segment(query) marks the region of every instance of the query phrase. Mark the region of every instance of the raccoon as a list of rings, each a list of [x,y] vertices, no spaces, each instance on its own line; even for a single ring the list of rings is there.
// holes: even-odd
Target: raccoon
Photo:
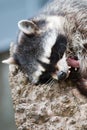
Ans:
[[[66,80],[69,79],[76,83],[81,92],[87,95],[87,0],[50,0],[40,12],[32,18],[27,20],[22,20],[18,22],[19,32],[16,42],[14,45],[13,55],[8,59],[3,61],[3,63],[14,64],[16,64],[22,68],[27,74],[31,83],[35,84],[40,83],[45,83],[51,78],[60,81],[58,82],[62,82],[62,80]]]

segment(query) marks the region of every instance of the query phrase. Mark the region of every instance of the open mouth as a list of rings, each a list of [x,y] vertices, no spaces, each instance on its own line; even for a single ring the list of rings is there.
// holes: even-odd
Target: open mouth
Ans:
[[[71,57],[67,58],[67,61],[68,65],[74,68],[79,68],[80,67],[79,60],[75,59]]]

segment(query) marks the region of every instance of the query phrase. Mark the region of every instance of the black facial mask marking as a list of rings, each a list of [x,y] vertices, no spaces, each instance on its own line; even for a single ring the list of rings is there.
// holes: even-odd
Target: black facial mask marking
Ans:
[[[45,69],[46,71],[42,73],[42,74],[39,78],[39,82],[43,83],[41,82],[45,82],[50,79],[48,78],[51,78],[51,74],[54,73],[55,73],[56,69],[55,67],[57,62],[61,59],[66,49],[67,41],[66,37],[60,34],[57,39],[56,42],[52,48],[51,56],[49,57],[50,61],[50,63],[48,64],[41,62],[43,61],[38,61]]]
[[[52,50],[50,58],[50,63],[55,65],[62,57],[66,49],[67,41],[66,37],[60,34],[59,36],[58,34],[58,37],[56,41],[56,42],[52,48]]]

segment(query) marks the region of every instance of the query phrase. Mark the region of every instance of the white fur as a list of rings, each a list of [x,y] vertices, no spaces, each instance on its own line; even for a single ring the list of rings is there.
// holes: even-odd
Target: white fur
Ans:
[[[65,18],[60,16],[51,16],[49,17],[48,15],[47,19],[48,23],[49,21],[48,28],[56,28],[59,34],[60,33],[65,34],[64,32],[64,28],[63,28],[65,20]]]
[[[45,48],[44,54],[43,55],[47,57],[50,57],[51,51],[52,48],[56,41],[58,34],[59,33],[60,33],[64,34],[63,23],[64,25],[65,18],[57,16],[51,16],[49,17],[48,15],[46,19],[48,23],[46,27],[45,26],[46,29],[45,30],[51,29],[54,31],[52,32],[47,34],[47,35],[42,42],[43,44],[43,48]]]
[[[66,55],[64,54],[62,58],[63,59],[61,59],[57,62],[57,66],[59,70],[57,71],[63,71],[67,73],[69,68],[66,61]]]
[[[43,63],[49,64],[50,63],[50,60],[48,59],[51,56],[52,48],[56,42],[56,41],[59,32],[60,33],[61,32],[62,34],[64,34],[64,31],[63,30],[64,19],[62,17],[52,16],[51,17],[47,17],[47,21],[48,21],[48,23],[46,28],[48,30],[48,29],[52,29],[52,32],[51,33],[50,32],[45,36],[45,38],[43,39],[42,43],[43,43],[44,52],[40,58],[40,61],[42,61]],[[42,69],[40,67],[37,68],[37,71],[33,74],[33,77],[34,77],[34,81],[38,81],[38,78],[42,74]],[[62,60],[59,62],[59,66],[61,66],[61,64],[62,64],[62,67],[63,69],[60,69],[65,71],[67,71],[68,69],[67,65],[66,64],[64,60],[65,60],[65,56],[62,58]],[[55,79],[57,79],[57,75],[55,74],[55,75],[53,74],[53,76]],[[65,68],[63,68],[63,64],[65,64]],[[62,63],[63,62],[63,64]],[[61,63],[60,63],[61,62]],[[43,68],[43,67],[42,67]]]
[[[42,61],[44,63],[49,64],[50,62],[50,61],[47,57],[43,55],[43,56],[40,57],[40,61]]]
[[[46,36],[45,37],[43,41],[43,44],[44,52],[43,56],[48,57],[50,57],[51,53],[51,50],[56,41],[57,35],[55,31],[52,32],[54,33],[49,34]]]
[[[37,72],[36,70],[32,75],[33,77],[33,81],[31,82],[36,83],[37,83],[37,82],[39,79],[39,77],[42,73],[43,72],[46,70],[39,64],[37,68]]]
[[[44,51],[43,56],[45,60],[44,59],[44,63],[46,60],[46,63],[49,63],[48,59],[45,57],[50,57],[51,53],[52,50],[51,50],[56,41],[58,34],[59,33],[61,32],[64,33],[63,29],[63,25],[64,21],[62,20],[65,20],[61,17],[53,16],[49,16],[51,17],[47,17],[48,24],[47,25],[46,29],[52,29],[52,32],[47,34],[47,37],[46,35],[43,41],[42,40]],[[41,58],[42,60],[43,62],[43,58]]]

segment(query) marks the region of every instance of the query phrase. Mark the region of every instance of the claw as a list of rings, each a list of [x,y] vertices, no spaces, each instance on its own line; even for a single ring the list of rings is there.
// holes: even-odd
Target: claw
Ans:
[[[70,69],[71,69],[71,66],[67,67]]]

